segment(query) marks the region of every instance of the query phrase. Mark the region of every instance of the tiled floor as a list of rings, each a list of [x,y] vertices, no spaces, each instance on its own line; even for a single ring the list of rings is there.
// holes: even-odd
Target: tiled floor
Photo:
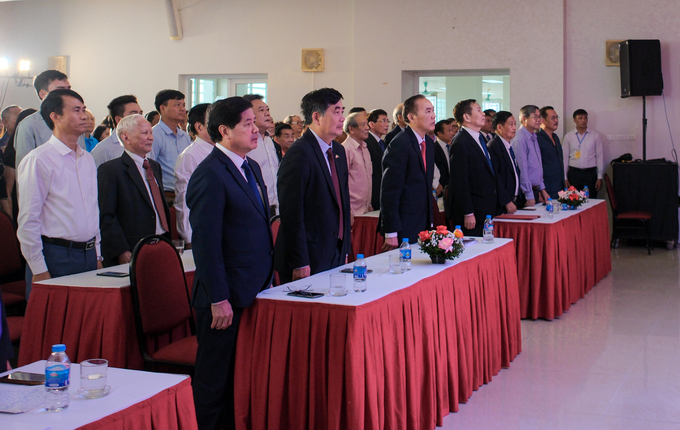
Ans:
[[[661,429],[680,429],[680,297],[678,251],[657,247],[649,258],[644,248],[622,246],[612,252],[612,272],[564,315],[553,321],[522,321],[523,352],[489,384],[480,388],[458,412],[444,418],[444,429]]]

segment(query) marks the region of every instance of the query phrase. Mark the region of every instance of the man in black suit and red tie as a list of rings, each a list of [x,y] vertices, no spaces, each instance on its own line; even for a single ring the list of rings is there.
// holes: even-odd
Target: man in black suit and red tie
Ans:
[[[283,283],[303,278],[344,264],[350,250],[351,228],[347,161],[344,148],[334,140],[342,131],[344,119],[342,96],[336,89],[323,88],[310,92],[302,98],[301,107],[308,130],[293,144],[282,160],[278,174],[278,185],[281,223],[275,249],[275,267]]]
[[[498,213],[507,213],[511,214],[524,206],[525,200],[519,186],[520,171],[515,159],[514,150],[510,144],[516,133],[516,121],[511,112],[505,111],[499,111],[494,117],[493,122],[493,126],[495,133],[495,137],[489,142],[488,147],[497,180],[498,202]]]
[[[244,308],[250,306],[259,292],[271,284],[273,273],[273,242],[269,219],[267,190],[258,164],[245,155],[258,145],[258,131],[251,102],[241,97],[231,97],[213,103],[208,112],[208,133],[216,146],[193,173],[187,189],[187,204],[190,210],[189,218],[192,228],[192,242],[196,271],[192,299],[195,311],[198,345],[195,373],[192,383],[198,426],[202,430],[234,429],[235,425],[233,388],[235,350],[240,319]]]
[[[462,225],[464,235],[482,236],[483,226],[486,215],[496,216],[497,202],[497,192],[496,179],[491,157],[488,151],[484,137],[480,131],[485,122],[485,115],[482,111],[480,106],[475,100],[469,99],[458,102],[452,111],[457,122],[462,125],[461,129],[454,138],[450,150],[451,171],[449,185],[449,200],[446,205],[447,217],[452,220],[455,225]]]
[[[150,123],[141,114],[134,114],[121,119],[116,129],[117,138],[124,148],[122,155],[104,163],[98,168],[98,200],[100,212],[101,245],[104,266],[106,267],[130,262],[132,250],[140,239],[153,234],[166,235],[170,240],[170,212],[162,191],[162,170],[159,163],[148,158],[147,154],[151,151],[154,138]]]
[[[396,249],[403,238],[408,238],[411,244],[416,244],[419,232],[431,228],[433,219],[432,186],[434,171],[434,143],[427,133],[434,130],[436,117],[432,103],[420,94],[409,98],[404,102],[403,115],[408,126],[392,140],[383,157],[383,179],[381,189],[381,232],[386,236],[383,250]]]

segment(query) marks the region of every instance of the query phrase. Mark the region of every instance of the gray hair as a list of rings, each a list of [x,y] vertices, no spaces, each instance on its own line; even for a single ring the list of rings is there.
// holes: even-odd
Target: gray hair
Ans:
[[[142,115],[138,114],[134,114],[124,117],[117,125],[116,130],[116,134],[118,141],[122,144],[121,134],[126,133],[130,133],[136,127],[140,120],[147,121]]]
[[[393,121],[395,125],[398,124],[398,117],[401,116],[403,117],[403,112],[404,104],[402,103],[395,107],[395,108],[393,112]]]
[[[287,124],[291,124],[293,120],[294,117],[301,117],[298,115],[288,115],[283,121],[283,123]]]
[[[524,105],[520,110],[520,121],[524,118],[528,118],[538,110],[540,111],[539,107],[534,105]]]
[[[11,110],[15,109],[16,108],[21,109],[19,106],[15,105],[11,105],[4,108],[0,114],[0,119],[5,120],[6,120],[9,118]]]
[[[357,117],[363,114],[365,114],[365,112],[361,111],[363,112],[357,112],[349,114],[346,118],[343,125],[343,131],[347,134],[349,135],[349,131],[350,127],[358,127]]]

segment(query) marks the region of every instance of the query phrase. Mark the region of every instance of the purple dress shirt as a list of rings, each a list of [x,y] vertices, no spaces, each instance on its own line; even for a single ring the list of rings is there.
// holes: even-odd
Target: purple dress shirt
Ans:
[[[534,199],[533,187],[537,185],[539,190],[545,189],[543,178],[542,160],[540,150],[537,139],[536,133],[531,133],[522,125],[517,132],[515,137],[511,142],[516,158],[517,163],[520,170],[520,187],[527,200]]]

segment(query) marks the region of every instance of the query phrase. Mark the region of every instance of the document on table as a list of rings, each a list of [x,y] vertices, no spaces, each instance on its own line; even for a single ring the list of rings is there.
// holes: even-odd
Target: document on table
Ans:
[[[0,412],[14,414],[23,413],[44,405],[45,391],[44,385],[34,386],[25,386],[6,384],[0,384]]]

